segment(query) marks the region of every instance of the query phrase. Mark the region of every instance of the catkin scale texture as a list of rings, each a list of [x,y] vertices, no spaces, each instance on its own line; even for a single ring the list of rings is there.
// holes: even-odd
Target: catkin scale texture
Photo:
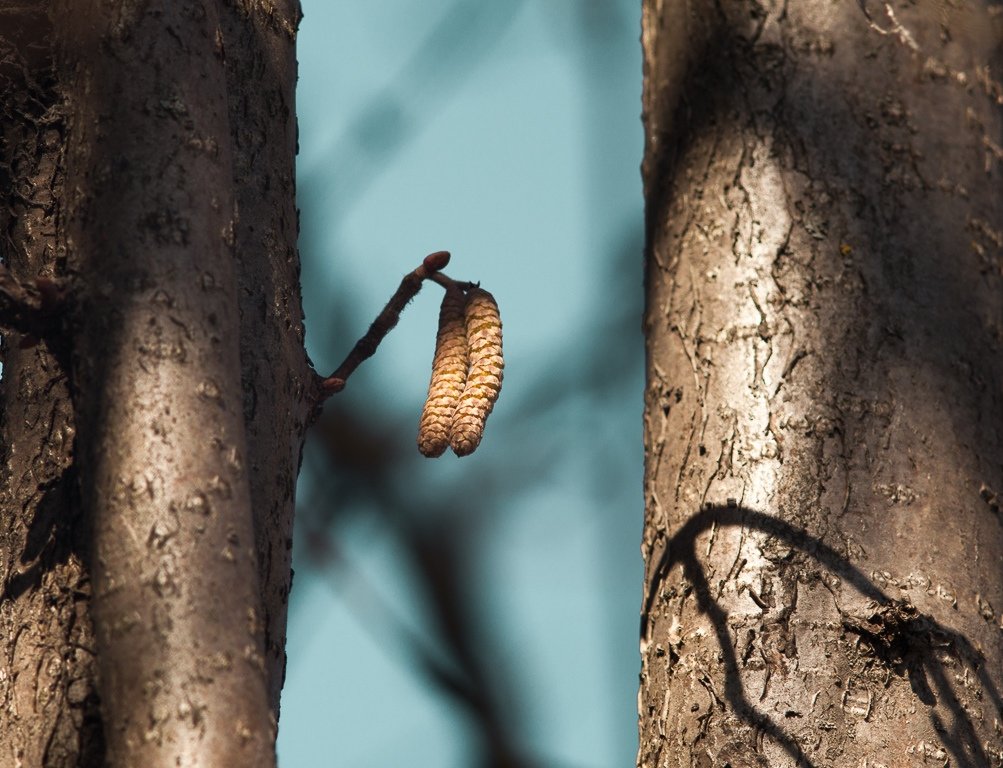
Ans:
[[[468,366],[465,385],[453,415],[449,435],[449,443],[456,456],[467,456],[477,448],[482,438],[485,422],[492,410],[500,392],[503,377],[502,328],[498,306],[493,296],[483,289],[473,287],[468,294],[465,310],[465,325]]]
[[[439,322],[429,390],[421,417],[417,442],[420,452],[427,457],[432,458],[440,456],[449,444],[449,432],[455,411],[465,387],[468,367],[468,355],[465,313],[466,296],[460,288],[450,286],[446,291],[440,307]]]

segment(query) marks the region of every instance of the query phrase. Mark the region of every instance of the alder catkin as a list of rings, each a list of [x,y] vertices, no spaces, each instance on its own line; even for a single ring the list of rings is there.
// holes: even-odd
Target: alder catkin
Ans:
[[[450,286],[446,290],[440,309],[438,330],[428,395],[422,413],[417,441],[420,452],[427,457],[432,458],[440,456],[449,444],[449,431],[453,416],[466,382],[468,366],[467,341],[464,312],[467,297],[459,287]]]
[[[482,438],[485,422],[492,410],[501,388],[504,364],[502,354],[502,328],[498,306],[491,293],[479,288],[473,288],[468,292],[465,310],[465,325],[468,366],[465,386],[455,410],[449,432],[449,443],[456,456],[467,456],[477,448]]]

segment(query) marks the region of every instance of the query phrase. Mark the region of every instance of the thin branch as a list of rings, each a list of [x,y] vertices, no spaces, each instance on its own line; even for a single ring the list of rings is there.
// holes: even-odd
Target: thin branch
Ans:
[[[472,288],[477,286],[478,284],[470,282],[458,281],[452,279],[440,272],[436,272],[429,275],[428,279],[438,284],[444,288],[457,287],[466,292]]]
[[[405,621],[359,567],[354,564],[340,545],[322,530],[314,530],[312,535],[320,538],[330,557],[324,560],[323,555],[315,556],[322,571],[333,577],[328,583],[376,646],[388,652],[388,641],[397,646],[401,653],[443,690],[474,710],[481,696],[460,671],[455,669],[429,641]],[[348,583],[335,581],[340,572]]]
[[[321,382],[322,393],[325,398],[342,390],[345,386],[348,378],[363,361],[372,356],[384,338],[396,325],[403,310],[419,291],[424,281],[430,279],[443,286],[457,285],[463,288],[469,284],[455,282],[440,272],[449,262],[450,254],[446,251],[439,251],[428,255],[417,269],[405,275],[396,291],[384,308],[373,322],[367,332],[355,345],[349,354],[337,369]]]

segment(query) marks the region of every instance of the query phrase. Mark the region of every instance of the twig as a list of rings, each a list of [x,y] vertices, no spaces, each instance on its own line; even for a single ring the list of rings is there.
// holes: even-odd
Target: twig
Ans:
[[[341,391],[345,386],[348,378],[362,362],[373,355],[385,336],[395,327],[403,310],[419,291],[424,281],[430,279],[443,286],[454,285],[465,288],[467,284],[457,283],[440,272],[449,262],[450,254],[446,251],[439,251],[428,255],[417,269],[405,275],[396,291],[384,308],[373,322],[364,336],[359,340],[339,367],[328,377],[321,381],[322,396],[326,397]]]
[[[429,275],[428,279],[438,284],[444,288],[457,287],[464,291],[468,291],[472,288],[477,286],[477,283],[458,281],[454,280],[440,272],[436,272]]]
[[[473,709],[480,697],[478,689],[471,685],[465,674],[447,659],[422,634],[411,628],[359,567],[350,560],[340,546],[323,531],[313,531],[314,535],[322,537],[323,545],[333,554],[326,563],[318,557],[318,563],[326,573],[333,577],[343,576],[341,583],[333,579],[327,582],[380,650],[388,651],[388,644],[397,645],[403,656],[411,661],[445,692]]]

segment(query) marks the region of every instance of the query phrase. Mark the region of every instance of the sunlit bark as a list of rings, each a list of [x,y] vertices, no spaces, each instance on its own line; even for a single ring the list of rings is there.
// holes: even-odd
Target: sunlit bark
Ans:
[[[7,80],[2,170],[10,177],[2,256],[18,279],[52,276],[63,308],[62,331],[40,343],[11,334],[4,339],[3,609],[0,616],[8,646],[1,682],[0,765],[65,766],[274,765],[275,726],[283,674],[293,495],[303,435],[319,383],[303,352],[294,197],[296,3],[102,2],[0,5],[0,35],[15,54],[0,72]]]
[[[1002,395],[1003,140],[1000,15],[981,4],[869,4],[870,20],[856,3],[648,2],[644,4],[647,243],[646,595],[642,634],[639,766],[898,766],[930,760],[965,766],[999,765],[1003,759],[1000,723],[1003,652],[1001,633],[1003,532],[995,495],[1003,485]]]

